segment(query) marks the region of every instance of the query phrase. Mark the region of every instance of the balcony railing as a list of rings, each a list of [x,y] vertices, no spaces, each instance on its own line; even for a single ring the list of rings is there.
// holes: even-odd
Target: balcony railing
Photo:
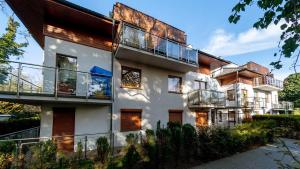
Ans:
[[[190,107],[197,106],[203,106],[208,105],[206,106],[220,107],[224,107],[225,105],[225,96],[224,92],[217,91],[211,90],[195,90],[189,93],[188,94],[188,104]]]
[[[89,99],[89,98],[98,99],[110,99],[111,93],[111,77],[107,77],[102,75],[86,72],[58,68],[19,62],[10,61],[0,62],[0,93],[10,94],[19,96],[24,95],[38,95],[60,97],[77,97]]]
[[[263,76],[261,77],[255,78],[253,82],[253,83],[254,86],[269,85],[274,87],[281,88],[279,89],[283,88],[283,82],[279,80],[272,78],[274,77],[267,76]]]
[[[293,102],[282,101],[278,102],[280,103],[272,104],[272,108],[274,109],[289,110],[293,110],[294,109],[294,105]]]
[[[254,108],[256,109],[263,108],[267,106],[267,102],[266,98],[256,97],[242,97],[239,103],[238,107]]]
[[[187,46],[182,44],[178,43],[166,38],[162,38],[147,32],[141,29],[127,24],[123,24],[118,36],[117,36],[116,40],[116,44],[120,43],[121,44],[138,49],[153,53],[153,54],[158,55],[159,55],[182,62],[197,65],[198,63],[198,51]]]

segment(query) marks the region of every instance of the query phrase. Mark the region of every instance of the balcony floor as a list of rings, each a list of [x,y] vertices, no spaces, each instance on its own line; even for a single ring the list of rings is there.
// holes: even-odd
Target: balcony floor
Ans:
[[[186,73],[187,72],[192,71],[196,71],[198,68],[198,66],[194,64],[189,63],[185,63],[185,62],[170,58],[168,58],[165,56],[156,54],[140,49],[138,49],[121,44],[119,44],[115,54],[116,58],[128,60],[140,63],[157,67],[169,70]]]
[[[257,89],[267,91],[279,91],[283,89],[270,85],[259,85],[257,86],[253,86],[254,89]]]
[[[37,105],[54,103],[57,104],[62,104],[60,103],[67,104],[91,104],[108,105],[112,103],[112,101],[108,98],[88,98],[76,96],[61,96],[55,97],[54,95],[48,94],[32,94],[28,93],[20,94],[20,96],[17,96],[15,92],[1,92],[0,95],[0,100],[3,101],[19,103],[26,104],[35,104]]]

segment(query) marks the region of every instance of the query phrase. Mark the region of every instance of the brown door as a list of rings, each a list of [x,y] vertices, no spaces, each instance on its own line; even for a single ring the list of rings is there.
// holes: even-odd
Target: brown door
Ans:
[[[73,108],[53,108],[53,126],[52,135],[57,144],[59,150],[68,151],[73,151],[74,149],[74,138],[75,118],[75,109]]]
[[[196,112],[196,126],[199,127],[204,126],[208,126],[208,112],[204,112],[205,111],[201,112]]]

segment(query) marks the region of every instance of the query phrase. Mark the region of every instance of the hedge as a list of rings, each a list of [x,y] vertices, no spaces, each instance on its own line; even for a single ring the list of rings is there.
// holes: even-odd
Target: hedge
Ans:
[[[9,133],[14,132],[31,128],[40,126],[40,119],[36,117],[32,118],[16,119],[13,119],[5,121],[0,121],[0,135],[6,134]]]

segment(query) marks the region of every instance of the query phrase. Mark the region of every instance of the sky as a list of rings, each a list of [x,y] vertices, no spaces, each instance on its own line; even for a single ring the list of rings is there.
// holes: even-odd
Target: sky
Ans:
[[[102,14],[108,16],[116,2],[120,2],[136,9],[165,22],[178,28],[186,32],[188,44],[191,44],[193,48],[199,49],[212,54],[241,65],[251,61],[267,66],[270,70],[274,69],[268,64],[279,59],[273,56],[278,50],[277,46],[281,32],[278,26],[272,25],[267,29],[263,30],[257,30],[252,28],[253,23],[262,16],[262,12],[254,6],[247,9],[246,13],[243,14],[241,20],[236,24],[230,24],[227,17],[230,16],[232,7],[240,0],[228,0],[224,1],[216,0],[166,0],[121,0],[117,1],[113,0],[68,0],[71,2]],[[43,64],[43,51],[33,38],[29,38],[29,45],[25,50],[24,56],[19,59],[20,61],[38,64]],[[292,63],[292,59],[283,59],[283,68],[279,70],[273,70],[275,77],[282,80],[294,71],[291,67]],[[7,21],[7,15],[0,13],[0,34],[4,33]],[[10,14],[11,12],[8,8],[6,13]],[[21,29],[26,29],[22,24]]]

